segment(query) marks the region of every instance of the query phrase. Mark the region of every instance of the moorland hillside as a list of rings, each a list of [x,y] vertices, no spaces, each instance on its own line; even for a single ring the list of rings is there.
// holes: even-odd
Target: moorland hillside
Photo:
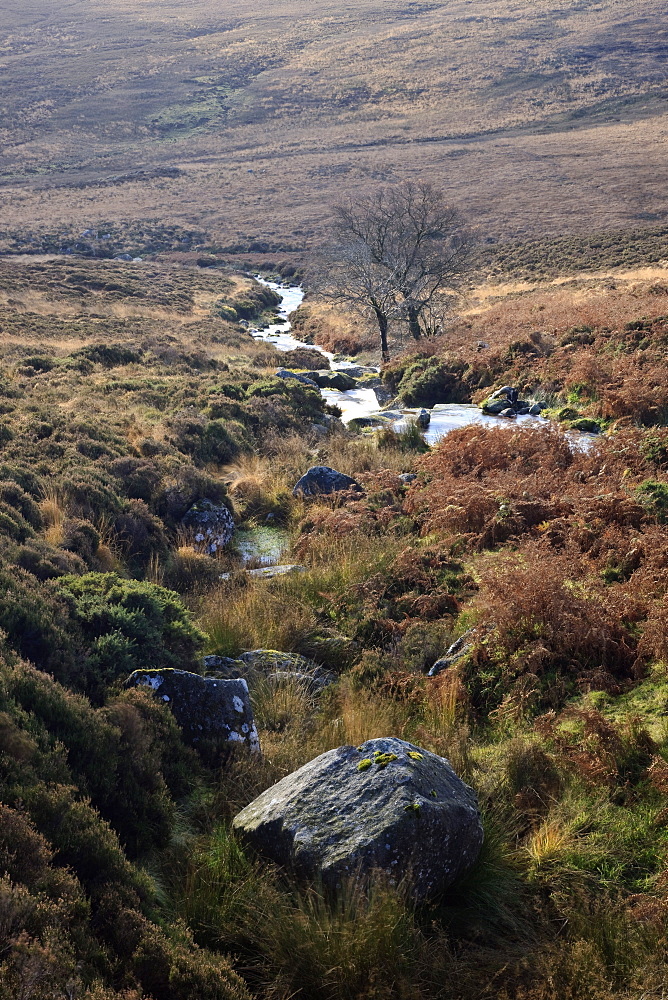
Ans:
[[[271,1000],[275,998],[397,1000],[617,1000],[660,995],[666,976],[666,594],[668,478],[665,270],[606,278],[482,287],[453,323],[451,339],[385,366],[384,382],[404,396],[430,405],[446,374],[476,398],[510,379],[553,406],[550,425],[460,428],[428,452],[416,428],[353,433],[332,422],[317,389],[274,376],[277,351],[251,337],[238,316],[267,320],[276,298],[243,274],[185,264],[62,259],[2,262],[0,298],[0,629],[1,1000]],[[416,908],[407,884],[346,882],[333,894],[263,860],[231,833],[231,819],[257,795],[322,752],[390,733],[446,757],[477,792],[485,829],[484,849],[474,869],[444,896]],[[262,756],[213,745],[188,746],[168,704],[124,683],[133,668],[203,670],[203,652],[237,665],[245,651],[265,649],[270,667],[283,658],[284,675],[249,674]],[[276,525],[301,572],[265,580],[245,574],[236,541],[214,557],[199,552],[184,527],[184,511],[204,496],[233,514],[238,531]],[[353,475],[365,490],[311,499],[293,496],[292,484],[314,460]],[[583,450],[565,429],[580,412],[608,430]],[[461,653],[430,678],[426,672],[459,638]]]
[[[202,231],[224,247],[297,251],[322,229],[328,202],[346,191],[357,191],[377,181],[419,177],[444,185],[486,238],[659,225],[665,219],[665,12],[658,0],[582,2],[489,2],[383,3],[367,0],[354,6],[321,0],[307,7],[286,2],[226,4],[218,0],[137,4],[116,0],[106,3],[73,1],[45,12],[42,3],[30,2],[2,12],[2,207],[6,234],[18,231],[28,249],[36,249],[44,232],[68,240],[92,226],[152,220]]]

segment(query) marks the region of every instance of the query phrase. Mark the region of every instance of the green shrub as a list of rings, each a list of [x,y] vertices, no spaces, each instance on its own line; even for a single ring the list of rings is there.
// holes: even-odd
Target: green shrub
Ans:
[[[654,517],[662,524],[668,520],[668,483],[648,479],[641,483],[634,491],[637,498]]]
[[[197,655],[205,639],[196,627],[177,594],[151,583],[124,579],[113,573],[90,573],[80,577],[68,576],[53,582],[56,592],[66,598],[71,608],[71,615],[80,630],[89,651],[86,666],[86,691],[97,700],[103,699],[106,687],[118,677],[135,669],[168,667],[197,670]]]
[[[397,392],[408,406],[432,406],[438,403],[461,403],[470,401],[470,392],[468,387],[462,380],[464,365],[460,362],[452,362],[436,357],[428,357],[415,360],[397,373],[401,376],[397,382]]]

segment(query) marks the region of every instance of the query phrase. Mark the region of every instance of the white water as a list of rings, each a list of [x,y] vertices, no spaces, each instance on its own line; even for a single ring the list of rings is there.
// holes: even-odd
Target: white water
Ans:
[[[251,334],[257,339],[262,339],[273,344],[279,350],[285,352],[302,347],[317,351],[329,360],[332,370],[346,371],[355,362],[334,362],[334,355],[315,345],[299,341],[290,334],[291,326],[288,315],[297,309],[304,299],[304,293],[301,287],[279,285],[256,276],[256,280],[277,292],[282,299],[278,316],[280,321],[262,330],[252,329]],[[428,444],[434,445],[445,435],[455,429],[473,424],[493,426],[508,426],[510,420],[483,413],[476,404],[437,404],[430,410],[431,420],[424,436]],[[382,414],[373,389],[359,388],[344,392],[331,389],[321,389],[322,396],[329,404],[338,406],[342,414],[341,419],[345,424],[355,418],[366,417]],[[571,430],[568,435],[575,449],[586,450],[598,436]],[[401,408],[403,417],[392,425],[397,432],[406,427],[408,421],[418,413],[419,409]],[[547,419],[535,416],[526,415],[514,417],[514,423],[548,424]]]

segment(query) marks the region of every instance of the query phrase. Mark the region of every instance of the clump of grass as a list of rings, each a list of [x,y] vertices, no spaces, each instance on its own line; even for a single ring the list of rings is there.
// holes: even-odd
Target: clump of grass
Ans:
[[[67,511],[63,496],[56,487],[45,485],[43,489],[43,499],[39,505],[44,525],[43,533],[46,541],[53,546],[60,546],[65,538],[64,525],[67,518]]]

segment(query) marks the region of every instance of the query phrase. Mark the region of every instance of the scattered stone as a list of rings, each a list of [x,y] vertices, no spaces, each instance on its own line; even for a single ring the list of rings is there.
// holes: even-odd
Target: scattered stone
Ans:
[[[447,669],[470,652],[473,647],[473,642],[469,641],[477,629],[473,628],[468,630],[448,648],[444,656],[435,662],[428,672],[427,676],[434,677],[444,670]]]
[[[318,388],[317,383],[311,378],[305,375],[290,371],[283,368],[278,368],[275,373],[275,376],[287,380],[292,379],[297,381],[312,388]]]
[[[207,499],[202,499],[191,506],[182,519],[182,525],[192,537],[193,546],[197,551],[210,555],[214,555],[231,540],[235,529],[234,521],[230,512],[224,505],[216,504]]]
[[[516,411],[512,408],[508,407],[508,408],[504,409],[498,413],[498,417],[511,418],[515,418],[517,415]]]
[[[492,401],[485,401],[481,407],[485,413],[493,415],[500,415],[505,410],[509,408],[508,400],[504,397],[503,399],[499,399]]]
[[[313,496],[326,495],[341,491],[353,490],[357,492],[362,492],[360,485],[351,477],[326,466],[313,466],[299,480],[293,490],[293,496]]]
[[[338,676],[305,657],[298,654],[266,649],[259,649],[242,653],[238,659],[215,656],[203,657],[203,666],[208,672],[215,671],[217,676],[227,679],[243,678],[252,686],[261,678],[266,678],[277,674],[298,675],[309,680],[315,688],[321,689],[338,680]]]
[[[350,431],[355,431],[367,428],[380,428],[387,425],[392,421],[384,414],[376,414],[357,417],[352,418],[346,425]]]
[[[187,743],[195,747],[204,743],[242,743],[255,752],[261,750],[251,707],[247,681],[242,678],[230,680],[206,677],[179,669],[150,669],[134,671],[126,682],[125,687],[147,687],[151,689],[155,697],[169,705]]]
[[[534,403],[529,409],[529,414],[533,416],[539,416],[543,409],[544,409],[544,405],[540,403]]]
[[[408,875],[417,902],[435,898],[474,865],[484,840],[476,794],[456,774],[447,760],[398,738],[371,739],[358,748],[345,746],[326,752],[264,792],[237,815],[232,825],[246,842],[273,861],[309,878],[321,878],[325,884],[336,886],[345,876],[366,875],[376,868],[387,872],[396,883]]]
[[[253,578],[264,579],[271,579],[275,577],[296,573],[306,572],[306,567],[298,564],[283,564],[263,567],[244,571],[247,575]],[[221,580],[228,580],[232,578],[233,573],[228,572],[219,575]]]

